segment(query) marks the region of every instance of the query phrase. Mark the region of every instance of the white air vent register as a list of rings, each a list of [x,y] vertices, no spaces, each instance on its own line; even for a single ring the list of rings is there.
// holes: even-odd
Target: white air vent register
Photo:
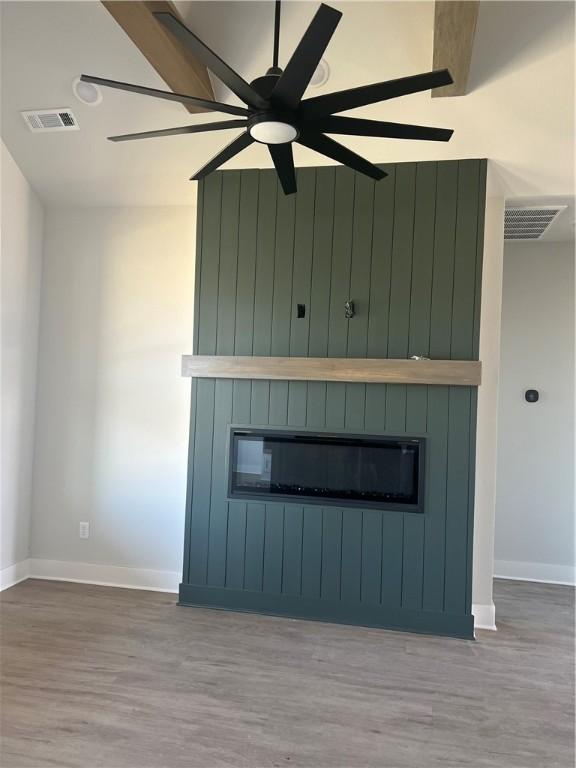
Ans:
[[[23,111],[21,113],[27,125],[32,132],[48,132],[61,131],[80,130],[75,117],[69,108],[60,108],[62,109],[39,110]]]
[[[505,240],[539,240],[567,206],[543,206],[511,207],[505,209],[505,217],[504,236]]]

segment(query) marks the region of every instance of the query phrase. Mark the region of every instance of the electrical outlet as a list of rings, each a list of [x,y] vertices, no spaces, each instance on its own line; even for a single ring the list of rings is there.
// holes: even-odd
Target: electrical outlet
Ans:
[[[88,539],[90,535],[90,523],[88,522],[79,522],[79,537],[83,539]]]

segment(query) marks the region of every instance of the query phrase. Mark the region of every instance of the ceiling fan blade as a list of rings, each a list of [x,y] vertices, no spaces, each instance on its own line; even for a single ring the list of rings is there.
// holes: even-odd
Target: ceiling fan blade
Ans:
[[[247,125],[247,120],[229,120],[224,121],[194,125],[166,129],[119,135],[108,137],[109,141],[118,142],[139,139],[170,136],[204,132],[243,127]]]
[[[278,81],[271,95],[271,99],[280,105],[293,110],[297,108],[303,95],[343,14],[323,3],[319,8]]]
[[[255,109],[264,109],[268,104],[253,87],[249,84],[173,15],[165,12],[156,12],[154,16],[211,71],[246,104]]]
[[[453,133],[453,129],[448,129],[389,122],[377,121],[341,116],[330,116],[323,119],[306,122],[305,126],[306,130],[316,130],[323,133],[349,135],[379,137],[399,139],[442,141],[448,141]]]
[[[292,145],[289,143],[284,144],[274,144],[268,145],[269,150],[281,184],[285,195],[294,194],[297,190],[294,164],[293,159]]]
[[[297,140],[300,143],[319,153],[329,157],[346,166],[377,180],[384,178],[387,174],[379,168],[339,143],[321,133],[317,134],[313,133],[302,133]]]
[[[235,139],[192,176],[189,180],[198,180],[203,178],[208,175],[251,144],[255,141],[249,133],[245,132]]]
[[[422,91],[452,84],[453,80],[448,70],[445,69],[368,85],[311,98],[302,102],[300,109],[301,116],[305,119],[323,118],[329,115],[374,103]]]
[[[184,104],[190,104],[207,110],[211,110],[230,114],[243,116],[248,115],[248,110],[244,108],[213,101],[203,99],[156,89],[88,75],[81,75],[81,81],[88,82],[107,87],[154,97],[177,102]]]

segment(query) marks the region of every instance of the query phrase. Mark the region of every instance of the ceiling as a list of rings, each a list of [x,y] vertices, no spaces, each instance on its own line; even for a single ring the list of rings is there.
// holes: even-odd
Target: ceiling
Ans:
[[[99,2],[5,2],[1,2],[2,137],[26,176],[47,205],[187,205],[195,199],[195,184],[186,179],[234,136],[232,131],[113,144],[105,140],[108,135],[222,119],[221,115],[189,115],[181,105],[107,89],[101,104],[92,108],[77,101],[71,90],[73,79],[83,72],[164,89],[164,83]],[[470,93],[464,97],[431,99],[429,93],[416,94],[349,113],[371,118],[455,128],[454,138],[447,144],[346,137],[342,141],[374,162],[486,157],[492,159],[507,198],[574,196],[574,5],[567,2],[520,2],[486,2],[481,5],[470,77]],[[330,67],[329,81],[310,95],[431,70],[434,4],[430,2],[403,2],[332,2],[345,14],[325,55]],[[211,2],[177,2],[189,26],[248,80],[262,74],[271,62],[272,2]],[[79,132],[32,134],[23,122],[20,110],[70,106],[80,123]],[[279,63],[286,61],[317,7],[317,2],[284,2]],[[270,167],[266,147],[254,144],[225,167]],[[331,161],[296,144],[295,165],[320,165]],[[236,97],[215,82],[217,98],[235,103]]]

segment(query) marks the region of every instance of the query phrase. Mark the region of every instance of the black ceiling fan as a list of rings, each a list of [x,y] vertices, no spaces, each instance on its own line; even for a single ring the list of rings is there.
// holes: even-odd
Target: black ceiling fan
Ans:
[[[296,193],[296,180],[291,143],[295,141],[378,181],[388,175],[376,166],[325,134],[334,134],[439,141],[448,141],[454,132],[449,129],[385,122],[335,115],[340,112],[409,94],[448,85],[453,82],[448,70],[444,69],[304,99],[303,95],[342,16],[341,12],[322,3],[284,70],[278,67],[280,20],[280,0],[276,0],[273,53],[273,64],[264,75],[249,83],[233,70],[171,13],[159,12],[154,14],[160,23],[195,55],[215,75],[246,104],[246,108],[82,74],[81,80],[100,85],[174,101],[244,118],[108,137],[112,142],[238,128],[243,132],[198,171],[190,180],[202,179],[255,141],[267,144],[285,194]]]

